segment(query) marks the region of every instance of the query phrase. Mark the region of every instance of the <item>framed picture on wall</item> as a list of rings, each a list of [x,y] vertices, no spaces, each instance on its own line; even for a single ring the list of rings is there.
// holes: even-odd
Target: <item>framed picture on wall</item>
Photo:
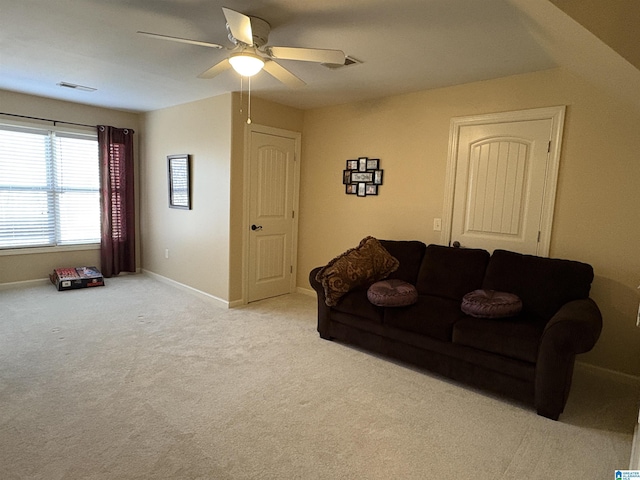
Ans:
[[[167,157],[168,167],[169,203],[169,208],[186,209],[191,209],[191,193],[190,189],[191,175],[190,156],[186,154],[181,155],[171,155]]]
[[[380,168],[380,159],[364,157],[359,157],[355,159],[346,160],[346,168],[343,172],[342,182],[345,186],[345,193],[349,195],[355,195],[359,197],[365,197],[371,195],[379,195],[379,187],[383,182],[383,172]]]
[[[369,183],[373,183],[374,177],[374,172],[351,172],[351,183],[364,182]]]
[[[366,184],[365,191],[365,192],[367,196],[372,195],[378,195],[378,186],[373,184]]]

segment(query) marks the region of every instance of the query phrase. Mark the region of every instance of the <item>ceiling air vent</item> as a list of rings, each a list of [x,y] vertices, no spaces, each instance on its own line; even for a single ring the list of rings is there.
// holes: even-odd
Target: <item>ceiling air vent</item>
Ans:
[[[325,67],[333,70],[342,68],[363,63],[363,62],[356,59],[350,56],[346,56],[344,64],[338,64],[324,63],[320,64]]]
[[[75,89],[87,92],[93,92],[97,90],[96,88],[80,85],[75,84],[67,82],[62,81],[56,85],[66,88]]]

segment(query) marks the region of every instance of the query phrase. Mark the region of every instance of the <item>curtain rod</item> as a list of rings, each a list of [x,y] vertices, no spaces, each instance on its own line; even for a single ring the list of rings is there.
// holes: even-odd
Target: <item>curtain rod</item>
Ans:
[[[91,125],[79,123],[69,122],[44,118],[35,117],[15,114],[0,112],[0,115],[3,115],[15,117],[27,119],[34,120],[44,121],[53,123],[54,127],[57,124],[63,124],[79,126],[94,128],[96,128],[96,125]]]

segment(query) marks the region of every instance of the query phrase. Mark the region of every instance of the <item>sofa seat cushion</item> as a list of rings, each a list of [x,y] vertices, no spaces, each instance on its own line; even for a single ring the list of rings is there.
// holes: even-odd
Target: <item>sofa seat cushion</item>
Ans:
[[[522,308],[522,302],[518,296],[514,294],[492,290],[484,290],[480,289],[466,294],[463,298],[461,308],[463,312],[471,316],[481,318],[498,318],[511,317],[518,314]]]
[[[465,315],[460,311],[460,302],[440,297],[425,295],[419,295],[416,303],[410,306],[402,308],[384,308],[384,325],[402,330],[428,336],[441,341],[451,342],[453,325]]]
[[[541,324],[527,321],[519,316],[508,319],[497,319],[466,317],[455,323],[453,327],[453,343],[516,359],[534,363],[537,359],[538,348],[542,334],[543,328]]]
[[[367,297],[367,289],[364,287],[360,287],[345,294],[337,304],[332,309],[342,313],[355,316],[370,321],[374,323],[381,324],[383,320],[383,308],[372,304]]]
[[[350,249],[334,258],[316,274],[316,280],[322,284],[325,294],[325,302],[329,307],[337,304],[344,294],[357,287],[370,284],[385,278],[399,267],[399,261],[391,255],[380,243],[376,238],[368,236],[364,238],[357,247]]]
[[[375,283],[370,286],[367,292],[367,298],[372,304],[383,307],[398,307],[411,305],[417,302],[418,296],[416,288],[408,282],[396,279],[384,280]]]

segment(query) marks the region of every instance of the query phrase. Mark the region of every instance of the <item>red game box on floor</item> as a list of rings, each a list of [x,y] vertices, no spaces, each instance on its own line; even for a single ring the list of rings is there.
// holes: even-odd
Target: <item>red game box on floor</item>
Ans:
[[[102,286],[104,285],[104,279],[100,271],[95,267],[75,267],[71,268],[62,268],[54,269],[53,273],[50,275],[50,279],[58,291],[83,288],[87,287]]]

